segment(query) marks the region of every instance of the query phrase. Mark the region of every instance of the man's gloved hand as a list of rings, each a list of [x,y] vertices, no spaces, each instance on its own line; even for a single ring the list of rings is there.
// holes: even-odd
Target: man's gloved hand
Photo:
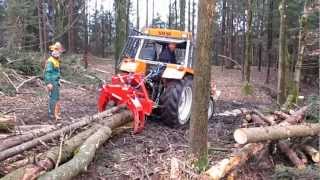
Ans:
[[[50,83],[51,84],[47,84],[47,88],[48,92],[52,91],[53,87],[54,86]]]

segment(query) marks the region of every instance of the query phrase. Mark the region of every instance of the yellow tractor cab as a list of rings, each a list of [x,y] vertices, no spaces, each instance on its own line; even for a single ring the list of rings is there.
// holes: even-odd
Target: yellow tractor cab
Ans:
[[[192,102],[192,87],[193,75],[192,62],[193,50],[192,37],[191,33],[176,30],[152,28],[148,28],[142,33],[136,31],[128,37],[127,41],[119,61],[118,68],[123,73],[144,74],[144,82],[143,82],[147,89],[149,98],[154,102],[152,114],[157,116],[168,125],[173,126],[177,126],[186,124],[190,118]],[[208,118],[211,118],[214,112],[214,102],[212,98],[210,98],[209,103]]]

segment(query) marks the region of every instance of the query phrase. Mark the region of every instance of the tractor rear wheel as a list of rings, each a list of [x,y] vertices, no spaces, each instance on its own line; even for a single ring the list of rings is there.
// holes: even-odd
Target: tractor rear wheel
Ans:
[[[190,118],[191,113],[192,99],[193,94],[192,89],[192,80],[193,80],[192,76],[187,76],[183,78],[185,79],[179,80],[168,80],[166,87],[160,99],[161,112],[160,115],[161,120],[166,124],[172,127],[175,127],[187,124]]]
[[[188,123],[191,114],[192,98],[193,94],[192,87],[193,76],[187,76],[180,80],[169,80],[165,89],[160,99],[160,117],[163,122],[169,126],[176,127],[184,125]],[[212,119],[215,109],[215,102],[211,96],[209,100],[208,111],[208,119]]]

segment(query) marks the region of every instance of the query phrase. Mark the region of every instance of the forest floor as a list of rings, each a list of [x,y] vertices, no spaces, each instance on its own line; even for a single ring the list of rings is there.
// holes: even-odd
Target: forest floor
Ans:
[[[197,176],[190,164],[188,153],[188,127],[176,129],[169,128],[158,121],[148,120],[143,133],[133,135],[131,128],[125,128],[123,133],[117,134],[101,147],[96,155],[87,172],[80,175],[74,179],[167,179],[170,174],[170,170],[171,162],[173,158],[185,165],[182,169],[186,177]],[[209,163],[213,164],[230,154],[235,147],[235,143],[232,134],[235,128],[239,127],[241,123],[241,117],[225,116],[221,116],[218,114],[230,110],[244,108],[256,108],[265,110],[274,106],[274,101],[271,96],[276,86],[275,76],[271,76],[271,84],[265,85],[265,69],[259,73],[255,67],[252,71],[252,79],[254,91],[252,95],[245,95],[242,91],[241,70],[226,69],[222,72],[220,67],[212,67],[212,78],[215,82],[218,88],[222,93],[215,105],[216,114],[213,118],[209,120]],[[38,84],[32,83],[21,88],[22,93],[15,96],[0,96],[0,112],[5,112],[12,111],[15,115],[19,124],[52,124],[47,117],[47,95],[44,87]],[[98,96],[97,86],[86,84],[78,86],[67,84],[63,84],[61,90],[61,99],[63,120],[58,123],[62,125],[68,124],[85,115],[91,115],[97,112],[96,103]],[[273,172],[270,164],[263,162],[253,162],[243,167],[239,173],[239,179],[270,179]],[[88,72],[90,72],[100,79],[110,79],[111,75],[114,70],[110,60],[98,58],[89,62],[89,67]],[[53,141],[38,147],[0,163],[0,175],[4,165],[12,161],[37,154],[46,150],[51,146],[59,144],[59,140],[51,140]],[[318,92],[316,89],[313,91],[306,91],[306,95]],[[272,75],[277,74],[273,71]]]

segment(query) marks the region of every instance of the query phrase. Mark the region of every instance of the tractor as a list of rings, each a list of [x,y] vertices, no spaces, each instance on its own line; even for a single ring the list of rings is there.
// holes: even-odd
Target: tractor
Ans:
[[[134,119],[133,129],[135,133],[141,132],[144,127],[144,122],[147,117],[157,117],[167,125],[173,127],[181,126],[187,124],[190,118],[191,113],[193,89],[192,84],[194,73],[192,68],[193,64],[193,50],[192,35],[190,32],[186,32],[175,30],[155,28],[148,28],[143,32],[133,31],[128,38],[116,67],[120,72],[113,76],[110,83],[102,86],[98,103],[98,111],[104,111],[110,102],[117,105],[123,104],[133,113]],[[162,62],[159,58],[159,53],[170,43],[176,44],[175,54],[176,64]],[[214,84],[211,88],[208,110],[208,118],[212,118],[214,111],[214,101],[216,98],[216,88]]]

